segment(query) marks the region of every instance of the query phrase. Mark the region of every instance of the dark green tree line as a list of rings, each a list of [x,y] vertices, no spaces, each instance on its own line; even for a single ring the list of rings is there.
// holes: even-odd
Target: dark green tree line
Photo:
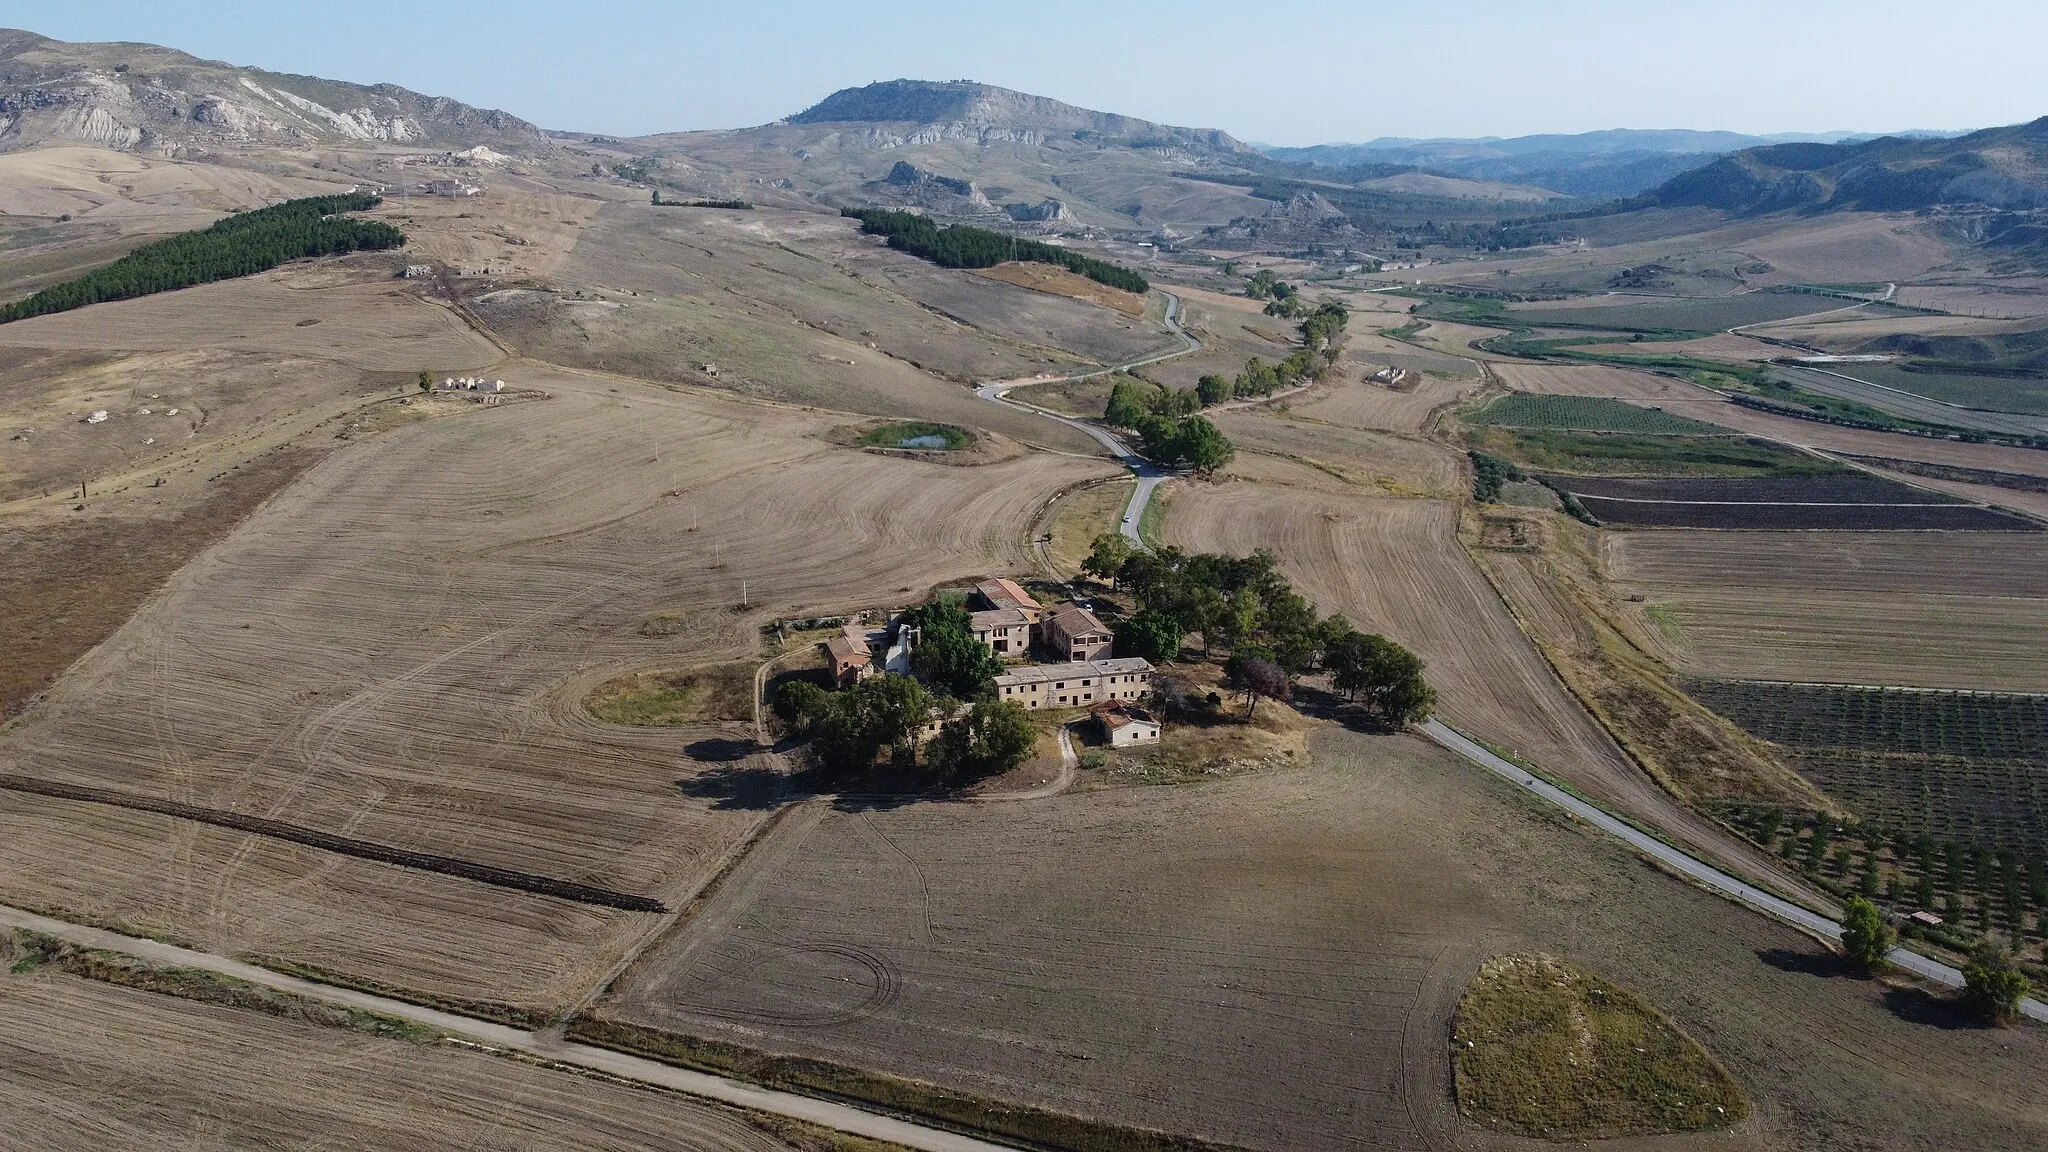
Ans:
[[[880,209],[845,208],[841,215],[861,220],[863,232],[887,237],[889,246],[948,268],[984,268],[1011,261],[1039,262],[1060,266],[1110,287],[1141,294],[1149,291],[1150,284],[1142,275],[1118,265],[1046,243],[967,225],[940,226],[921,214]]]
[[[0,323],[78,308],[100,302],[132,298],[265,271],[295,259],[395,248],[405,244],[405,234],[383,222],[348,219],[340,214],[374,208],[380,198],[363,192],[294,200],[226,217],[213,225],[139,247],[114,262],[66,283],[54,285],[0,308]]]

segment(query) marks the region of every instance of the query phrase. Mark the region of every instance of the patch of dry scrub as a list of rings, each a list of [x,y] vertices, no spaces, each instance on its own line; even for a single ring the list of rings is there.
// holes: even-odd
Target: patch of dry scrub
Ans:
[[[1726,1069],[1657,1010],[1633,994],[1550,956],[1524,953],[1487,961],[1459,1005],[1452,1040],[1459,1108],[1470,1118],[1523,1135],[1546,1139],[1601,1139],[1728,1128],[1748,1117],[1749,1104]]]

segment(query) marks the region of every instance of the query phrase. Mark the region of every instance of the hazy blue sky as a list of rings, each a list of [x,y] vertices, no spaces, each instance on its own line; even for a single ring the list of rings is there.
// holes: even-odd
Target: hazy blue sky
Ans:
[[[978,79],[1088,106],[1280,144],[1355,141],[1383,135],[1508,135],[1631,127],[1723,129],[1756,132],[1982,127],[2048,116],[2048,1],[2030,0],[1323,0],[1319,2],[1051,0],[912,2],[539,2],[535,0],[324,0],[320,3],[144,0],[0,0],[0,22],[65,40],[143,40],[234,63],[364,82],[386,81],[509,111],[550,127],[622,134],[759,124],[800,110],[837,88],[895,77]]]

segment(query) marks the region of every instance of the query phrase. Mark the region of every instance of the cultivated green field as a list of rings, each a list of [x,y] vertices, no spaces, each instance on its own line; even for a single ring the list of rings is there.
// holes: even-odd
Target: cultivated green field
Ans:
[[[1524,429],[1541,429],[1683,435],[1710,435],[1726,433],[1716,426],[1609,398],[1559,395],[1534,395],[1514,393],[1498,398],[1465,418],[1469,424]]]
[[[1961,373],[1911,371],[1897,364],[1859,363],[1829,367],[1846,375],[1872,383],[1963,406],[1988,410],[2048,416],[2048,379],[2037,379],[1974,375]]]
[[[1543,429],[1473,428],[1467,435],[1468,446],[1535,471],[1614,476],[1652,476],[1729,478],[1812,475],[1840,470],[1835,466],[1764,440],[1723,435],[1707,437]]]
[[[1508,316],[1519,324],[1624,331],[1714,333],[1734,327],[1829,311],[1849,306],[1852,302],[1842,298],[1807,293],[1764,291],[1726,297],[1651,299],[1638,303],[1583,307],[1525,305],[1508,309]],[[1875,304],[1864,307],[1864,314],[1874,316],[1906,314],[1901,310]]]

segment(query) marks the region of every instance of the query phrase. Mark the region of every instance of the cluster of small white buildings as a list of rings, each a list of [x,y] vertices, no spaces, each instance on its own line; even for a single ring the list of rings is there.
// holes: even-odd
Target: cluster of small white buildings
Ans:
[[[490,393],[502,393],[505,389],[505,381],[468,377],[448,377],[441,382],[439,391],[460,391]]]

